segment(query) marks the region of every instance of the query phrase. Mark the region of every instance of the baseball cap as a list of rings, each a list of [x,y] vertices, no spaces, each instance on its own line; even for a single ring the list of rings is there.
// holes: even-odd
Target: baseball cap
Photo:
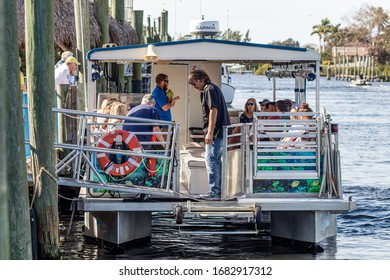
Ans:
[[[80,63],[79,63],[75,57],[71,56],[72,57],[68,57],[65,62],[68,64],[70,63],[74,63],[78,65],[82,64]]]
[[[265,105],[271,102],[270,101],[269,99],[264,99],[258,103],[261,105]]]

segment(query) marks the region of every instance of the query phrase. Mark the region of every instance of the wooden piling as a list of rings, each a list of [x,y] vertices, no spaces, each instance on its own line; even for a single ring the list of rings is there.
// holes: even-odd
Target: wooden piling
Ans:
[[[330,61],[327,66],[326,75],[326,79],[329,80],[331,79],[331,74]]]
[[[108,0],[95,0],[93,5],[94,11],[94,15],[96,19],[101,30],[102,36],[101,34],[100,41],[100,46],[103,46],[105,44],[109,43],[109,19],[108,15],[109,13],[109,9]],[[98,93],[103,92],[107,92],[107,83],[106,79],[102,78],[96,81],[97,85],[97,91]]]
[[[77,140],[77,121],[76,119],[64,114],[58,114],[57,119],[58,142],[61,143],[72,144],[76,144]],[[59,108],[77,110],[77,86],[61,85],[57,85],[57,107]],[[70,151],[66,149],[58,149],[58,158],[61,160],[67,156]]]
[[[7,1],[7,12],[6,16],[7,28],[6,30],[7,44],[5,48],[7,54],[6,71],[7,82],[1,85],[6,88],[7,96],[8,126],[6,136],[7,147],[5,151],[7,160],[7,173],[9,192],[9,214],[11,259],[20,259],[27,260],[32,259],[32,251],[28,188],[27,179],[26,161],[24,137],[24,128],[22,102],[23,97],[20,84],[19,53],[17,31],[16,6],[15,0]],[[53,81],[54,79],[54,68],[53,70]],[[53,60],[49,61],[53,64]]]
[[[0,233],[0,260],[6,260],[10,259],[10,242],[8,206],[9,197],[7,177],[7,152],[0,159]],[[3,51],[0,54],[0,62],[2,66],[0,69],[0,83],[2,86],[0,92],[0,131],[2,132],[7,131],[7,116],[8,118],[7,109],[7,90],[4,86],[8,83],[6,75],[7,73],[7,53]],[[8,2],[2,1],[0,3],[0,47],[2,50],[8,50],[6,45],[8,40],[6,32],[6,26],[8,25],[7,8]],[[0,151],[6,151],[7,147],[6,142],[6,133],[0,133]]]
[[[135,10],[137,11],[132,11],[132,16],[131,14],[132,21],[132,25],[133,27],[136,31],[138,39],[138,44],[142,44],[143,42],[143,11],[141,10]],[[132,88],[132,92],[137,93],[141,93],[142,91],[142,67],[141,63],[133,63],[133,67]]]
[[[53,0],[43,0],[39,1],[25,1],[26,43],[27,78],[29,91],[28,94],[28,104],[33,183],[36,188],[34,204],[37,215],[38,247],[40,259],[60,259],[59,242],[58,192],[57,182],[55,176],[56,155],[54,149],[55,125],[55,118],[52,112],[54,85],[54,48],[53,33],[54,25],[53,21],[54,17],[54,4]]]
[[[77,109],[83,111],[86,109],[87,89],[87,82],[88,80],[86,76],[86,57],[87,53],[90,49],[90,41],[89,10],[89,1],[74,0],[75,21],[76,29],[76,34],[77,48],[76,50],[78,61],[82,64],[78,66],[78,75],[79,79],[77,83]]]
[[[124,17],[125,15],[124,10],[125,6],[124,4],[124,0],[112,0],[112,15],[123,27],[124,23]],[[124,92],[124,66],[123,64],[119,64],[117,65],[118,69],[118,74],[120,89],[121,92]]]

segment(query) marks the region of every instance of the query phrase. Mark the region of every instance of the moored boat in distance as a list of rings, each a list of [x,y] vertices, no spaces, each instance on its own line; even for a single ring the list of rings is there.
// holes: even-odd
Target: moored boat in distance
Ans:
[[[351,80],[351,85],[354,86],[371,86],[371,83],[368,83],[366,79],[361,79],[359,78],[355,80]]]
[[[221,76],[221,90],[224,96],[226,104],[230,105],[233,102],[235,94],[235,87],[231,85],[231,79],[230,72],[226,64],[222,64],[221,71],[222,71]]]

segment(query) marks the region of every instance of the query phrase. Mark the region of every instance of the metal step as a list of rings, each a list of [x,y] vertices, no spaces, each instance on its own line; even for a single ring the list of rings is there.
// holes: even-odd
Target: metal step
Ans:
[[[189,223],[187,219],[185,224],[179,225],[178,226],[180,234],[197,235],[258,235],[264,232],[263,230],[259,230],[257,224],[252,223],[248,221],[244,222],[236,219],[231,220],[217,219],[207,220],[209,219],[195,219],[195,222],[191,219]]]
[[[236,230],[232,231],[187,231],[179,230],[180,235],[181,234],[196,235],[258,235],[260,231],[256,230],[240,231]]]
[[[180,233],[202,235],[209,234],[215,234],[220,235],[224,234],[249,235],[258,234],[257,225],[261,223],[262,216],[260,204],[255,203],[245,204],[234,202],[226,202],[210,203],[187,201],[187,203],[177,204],[174,208],[173,212],[177,223],[179,226]],[[239,228],[237,229],[221,230],[221,228],[225,228],[228,224]],[[241,229],[249,225],[254,227],[254,229],[242,230]],[[183,231],[181,228],[182,226],[192,229]],[[199,230],[199,227],[208,227],[208,230]]]

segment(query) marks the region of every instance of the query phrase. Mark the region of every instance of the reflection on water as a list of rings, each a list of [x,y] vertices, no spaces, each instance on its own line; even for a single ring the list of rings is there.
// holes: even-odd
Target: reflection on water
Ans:
[[[148,241],[145,241],[131,245],[125,248],[112,246],[100,243],[100,244],[85,239],[83,235],[83,222],[81,216],[74,222],[72,232],[66,238],[62,236],[61,249],[63,259],[276,259],[312,259],[316,258],[306,247],[278,246],[271,246],[271,238],[266,230],[257,236],[253,235],[209,235],[205,236],[201,235],[196,235],[182,234],[174,221],[172,214],[168,213],[153,214],[152,238]],[[63,216],[62,221],[66,227],[69,223],[69,216]],[[304,254],[297,255],[299,252]],[[234,230],[233,227],[228,230]]]

